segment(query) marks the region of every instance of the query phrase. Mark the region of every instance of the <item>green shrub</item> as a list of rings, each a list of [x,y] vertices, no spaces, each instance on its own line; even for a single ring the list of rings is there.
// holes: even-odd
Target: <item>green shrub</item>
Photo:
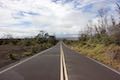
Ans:
[[[16,54],[11,53],[10,55],[9,53],[9,58],[12,60],[17,60],[16,56],[14,55]]]
[[[27,56],[31,56],[34,55],[30,52],[24,52],[24,55]]]

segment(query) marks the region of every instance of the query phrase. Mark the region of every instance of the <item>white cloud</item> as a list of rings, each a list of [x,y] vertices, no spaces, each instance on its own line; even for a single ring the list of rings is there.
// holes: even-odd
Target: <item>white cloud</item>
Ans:
[[[77,5],[78,8],[84,8],[88,5],[92,4],[93,7],[90,9],[96,10],[96,11],[104,5],[106,4],[107,5],[110,7],[114,6],[111,4],[101,3],[105,1],[106,0],[75,0],[71,2],[65,4],[61,4],[61,2],[59,2],[55,3],[50,0],[0,0],[0,34],[4,32],[5,33],[17,34],[17,36],[19,36],[25,34],[32,36],[30,35],[35,35],[39,30],[43,30],[47,31],[51,34],[55,34],[53,33],[60,34],[73,34],[78,33],[79,30],[84,28],[88,21],[89,20],[94,19],[94,18],[96,15],[96,13],[86,12],[82,11],[82,9],[77,9],[72,6],[76,3],[73,2],[76,1],[80,4]],[[96,4],[98,5],[95,5]]]

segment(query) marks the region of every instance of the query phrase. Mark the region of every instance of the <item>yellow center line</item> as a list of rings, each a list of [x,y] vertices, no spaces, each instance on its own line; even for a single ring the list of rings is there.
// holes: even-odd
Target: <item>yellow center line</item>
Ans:
[[[65,80],[63,79],[68,80],[67,68],[66,67],[65,61],[64,52],[62,46],[62,42],[60,45],[61,58],[61,70],[62,68],[61,73],[61,80]],[[64,74],[64,75],[63,76],[63,74]]]

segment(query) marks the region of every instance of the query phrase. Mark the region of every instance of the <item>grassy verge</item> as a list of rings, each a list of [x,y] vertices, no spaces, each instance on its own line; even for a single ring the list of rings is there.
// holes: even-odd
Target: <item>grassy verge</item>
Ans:
[[[7,57],[11,60],[18,60],[25,57],[28,57],[40,52],[53,46],[54,45],[50,45],[47,43],[40,43],[42,44],[37,44],[33,46],[34,45],[30,46],[22,46],[23,48],[22,49],[18,48],[17,50],[15,49],[9,50],[8,54],[5,56],[9,56]]]

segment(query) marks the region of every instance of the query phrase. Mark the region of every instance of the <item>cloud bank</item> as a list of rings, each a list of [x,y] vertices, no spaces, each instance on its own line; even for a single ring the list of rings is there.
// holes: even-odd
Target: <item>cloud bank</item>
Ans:
[[[51,34],[55,34],[59,37],[61,37],[67,34],[78,34],[79,31],[85,28],[86,25],[89,20],[95,20],[97,17],[97,11],[102,8],[106,8],[109,12],[109,13],[115,11],[115,7],[116,7],[115,3],[118,2],[120,2],[119,0],[0,0],[0,36],[3,36],[3,34],[11,34],[16,37],[20,37],[33,36],[37,34],[40,30],[42,30],[46,31]]]

